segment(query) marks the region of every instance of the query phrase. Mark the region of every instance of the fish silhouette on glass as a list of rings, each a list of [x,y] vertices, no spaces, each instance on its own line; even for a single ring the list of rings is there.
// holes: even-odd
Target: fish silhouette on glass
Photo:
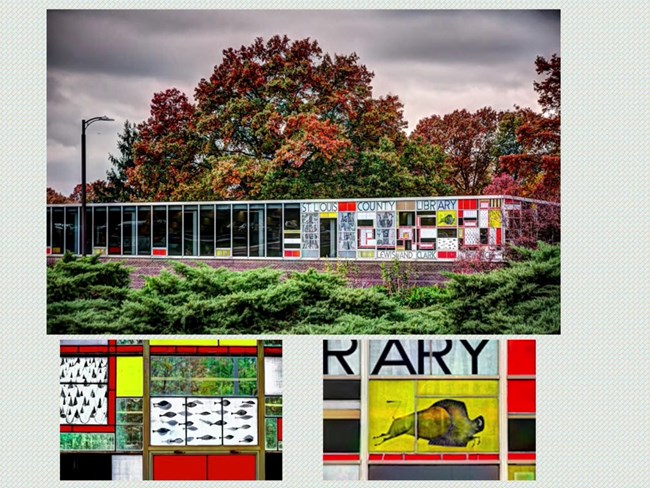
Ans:
[[[204,403],[199,400],[194,400],[196,401],[189,402],[185,404],[188,408],[193,408],[199,405]]]
[[[231,402],[230,401],[226,399],[222,399],[214,402],[216,404],[220,404],[224,406],[229,406]]]
[[[178,424],[180,425],[184,425],[188,426],[188,427],[193,425],[193,422],[192,421],[188,421],[188,422]]]
[[[234,436],[232,435],[227,435],[223,437],[225,438],[224,439],[230,440],[234,438]]]
[[[209,426],[216,425],[227,425],[227,423],[226,422],[222,420],[218,420],[214,422],[211,422],[207,420],[201,419],[199,419],[200,421],[205,423],[209,425]]]
[[[163,414],[160,414],[160,417],[166,417],[171,418],[176,416],[177,414],[174,412],[167,412]]]
[[[252,401],[243,401],[243,404],[255,405],[253,404],[256,402]]]
[[[207,415],[211,415],[212,413],[213,412],[205,411],[203,412],[198,413],[198,415],[203,415],[203,416]]]
[[[244,415],[237,418],[240,420],[247,420],[253,418],[253,416],[251,415]]]
[[[242,409],[235,412],[231,412],[232,415],[246,415],[248,413],[247,411]]]
[[[204,435],[197,438],[198,439],[206,441],[209,440],[217,439],[217,438],[211,435]]]
[[[251,426],[247,424],[244,424],[244,425],[237,427],[233,427],[227,428],[227,430],[231,430],[246,429],[251,428]]]
[[[243,409],[249,408],[253,408],[254,406],[255,405],[247,404],[243,404],[238,407],[239,408],[245,408]]]
[[[453,447],[466,447],[470,440],[481,440],[474,435],[484,430],[484,419],[481,415],[473,419],[469,419],[465,403],[457,400],[445,399],[434,403],[429,407],[417,412],[417,438],[427,440],[429,445]],[[393,419],[387,432],[373,438],[382,440],[374,445],[378,446],[389,440],[402,435],[408,435],[415,436],[415,416],[413,412]]]
[[[164,435],[170,432],[171,432],[171,430],[163,427],[160,428],[156,430],[153,430],[153,432],[157,433],[160,435]]]
[[[177,426],[175,425],[180,424],[175,420],[171,420],[167,421],[162,421],[165,423],[171,426]]]
[[[187,430],[193,431],[197,431],[198,429],[197,427],[193,426],[189,426],[188,428],[187,426]]]
[[[241,443],[250,443],[254,441],[254,437],[250,435],[246,435],[240,442]]]
[[[157,407],[163,410],[167,410],[172,407],[172,404],[169,402],[164,400],[156,404],[155,402],[152,406]]]
[[[175,439],[169,439],[165,441],[165,443],[170,444],[180,444],[184,443],[184,440],[181,438],[177,438]]]

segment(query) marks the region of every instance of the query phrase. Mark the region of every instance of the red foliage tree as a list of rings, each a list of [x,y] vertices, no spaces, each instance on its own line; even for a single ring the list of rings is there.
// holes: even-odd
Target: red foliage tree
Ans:
[[[523,196],[555,201],[560,200],[560,124],[561,120],[560,99],[560,57],[554,54],[549,61],[539,56],[536,60],[537,75],[546,74],[545,80],[533,83],[539,95],[538,101],[542,107],[544,113],[538,114],[529,109],[519,111],[524,123],[517,129],[517,139],[523,150],[521,154],[503,156],[499,159],[502,170],[510,174],[519,182]]]
[[[149,119],[138,126],[139,139],[134,145],[134,167],[126,170],[128,181],[127,187],[132,194],[138,195],[141,199],[149,201],[182,199],[183,196],[177,192],[180,187],[199,175],[204,167],[199,156],[200,143],[196,130],[195,107],[189,101],[185,94],[174,88],[155,94],[151,103]]]
[[[107,182],[103,180],[98,180],[86,184],[86,201],[89,203],[105,203],[113,201],[111,194],[110,188]],[[80,203],[81,201],[82,184],[77,184],[68,199],[68,201],[72,203]]]
[[[71,203],[69,198],[66,197],[49,186],[47,189],[47,204],[56,204]]]
[[[210,78],[201,80],[195,94],[198,108],[198,128],[206,144],[205,153],[213,167],[212,174],[231,182],[227,187],[216,181],[217,190],[227,197],[244,193],[269,198],[336,196],[345,180],[352,177],[363,151],[378,148],[382,138],[389,138],[398,146],[404,142],[402,106],[397,97],[372,98],[371,82],[373,75],[359,60],[356,54],[331,56],[323,53],[317,42],[307,39],[292,41],[286,36],[274,36],[266,42],[259,38],[250,46],[225,50],[222,63],[216,67]]]
[[[493,155],[493,151],[499,114],[490,107],[486,107],[473,113],[464,110],[457,110],[442,117],[435,115],[421,120],[411,136],[415,140],[420,139],[428,144],[439,146],[448,157],[447,161],[450,171],[450,183],[457,194],[478,194],[489,181],[493,171],[495,159]]]

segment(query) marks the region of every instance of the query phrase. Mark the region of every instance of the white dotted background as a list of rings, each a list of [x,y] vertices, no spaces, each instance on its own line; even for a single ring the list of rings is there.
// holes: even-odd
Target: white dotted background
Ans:
[[[650,56],[650,16],[646,1],[548,2],[519,1],[355,2],[356,8],[562,8],[563,176],[562,336],[538,338],[538,486],[646,486],[649,474],[648,395],[649,361],[648,278],[650,242],[647,219],[643,219],[639,235],[638,209],[648,207]],[[1,486],[29,487],[64,486],[58,479],[58,337],[46,337],[45,259],[44,250],[46,167],[46,8],[78,8],[79,2],[1,1],[0,28],[0,157],[0,334],[0,378],[2,382]],[[286,337],[284,370],[285,462],[283,487],[350,486],[351,482],[322,482],[321,381],[321,337]],[[166,8],[301,8],[299,1],[238,1],[213,2],[165,1]],[[122,1],[82,2],[86,8],[158,8],[163,1]],[[328,8],[345,2],[311,2],[312,7]],[[400,482],[399,487],[422,487],[422,482]],[[279,482],[257,482],[246,486],[279,486]],[[615,234],[616,248],[602,245]],[[375,482],[375,487],[397,486],[390,482]],[[103,486],[108,482],[86,482],[83,486]],[[191,485],[179,482],[160,485],[184,487]],[[436,486],[462,486],[449,481]],[[134,482],[128,486],[152,486]]]

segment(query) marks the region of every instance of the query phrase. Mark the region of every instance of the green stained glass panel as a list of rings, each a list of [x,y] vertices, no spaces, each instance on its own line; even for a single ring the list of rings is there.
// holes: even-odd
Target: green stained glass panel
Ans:
[[[257,362],[256,358],[237,358],[237,372],[239,395],[257,395]]]
[[[275,450],[278,448],[277,431],[277,418],[265,418],[265,449],[270,450]]]
[[[274,396],[272,397],[265,397],[265,415],[267,416],[282,417],[282,396]]]
[[[115,435],[112,433],[60,433],[60,449],[63,451],[111,451],[115,450]]]
[[[117,450],[124,451],[138,451],[142,450],[143,440],[142,442],[143,434],[143,428],[141,424],[139,425],[120,425],[116,426],[116,432]]]

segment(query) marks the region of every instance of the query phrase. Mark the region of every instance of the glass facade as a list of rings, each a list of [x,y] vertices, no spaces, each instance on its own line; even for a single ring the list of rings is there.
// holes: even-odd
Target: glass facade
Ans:
[[[499,480],[535,480],[536,450],[535,437],[536,345],[534,340],[493,340],[481,339],[459,340],[368,340],[340,339],[323,342],[323,476],[325,480]]]
[[[408,260],[453,261],[472,254],[483,248],[490,251],[492,260],[501,260],[509,236],[520,232],[517,216],[524,210],[551,203],[506,197],[441,197],[437,198],[406,200],[307,201],[300,202],[188,204],[116,204],[88,206],[86,249],[112,256],[153,256],[229,258],[349,259],[390,260],[396,258]],[[76,254],[80,252],[79,207],[71,205],[48,206],[47,250],[49,254],[60,255],[67,250]]]
[[[195,479],[199,480],[282,479],[282,344],[280,340],[269,344],[255,340],[218,339],[204,340],[173,340],[102,340],[98,341],[66,340],[60,343],[60,443],[62,480],[90,480]]]

